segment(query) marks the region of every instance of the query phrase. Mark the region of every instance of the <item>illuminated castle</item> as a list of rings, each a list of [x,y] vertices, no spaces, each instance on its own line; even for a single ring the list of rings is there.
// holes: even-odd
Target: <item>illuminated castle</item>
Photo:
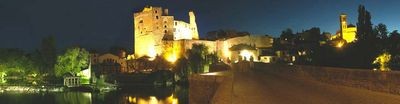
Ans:
[[[183,21],[175,20],[173,16],[169,16],[168,9],[164,9],[164,10],[160,7],[153,7],[146,7],[140,12],[134,13],[134,35],[135,41],[134,45],[135,49],[135,57],[140,57],[145,56],[154,57],[162,54],[163,46],[163,40],[178,40],[187,39],[185,40],[199,39],[199,37],[195,17],[194,12],[190,11],[189,14],[190,22],[188,23]]]
[[[238,56],[246,53],[247,60],[250,56],[257,60],[261,49],[265,49],[271,47],[273,41],[271,37],[265,36],[249,36],[251,35],[241,36],[219,40],[214,41],[208,40],[200,40],[198,31],[196,21],[195,15],[193,11],[189,11],[189,23],[182,21],[178,20],[174,20],[174,17],[168,15],[168,9],[164,9],[164,10],[160,7],[153,7],[149,6],[144,8],[143,10],[134,14],[134,58],[139,58],[144,56],[148,56],[150,60],[154,59],[157,56],[161,56],[170,62],[173,62],[182,57],[183,57],[187,50],[192,48],[193,44],[203,44],[208,47],[208,52],[217,54],[222,60],[237,60],[241,57]],[[243,44],[254,47],[254,49],[237,53],[229,51],[232,46]]]
[[[332,39],[339,38],[343,39],[344,40],[348,43],[350,43],[356,40],[356,36],[357,28],[353,25],[350,24],[349,26],[347,23],[347,15],[345,14],[341,14],[340,17],[340,29],[337,33],[336,36],[333,36]]]

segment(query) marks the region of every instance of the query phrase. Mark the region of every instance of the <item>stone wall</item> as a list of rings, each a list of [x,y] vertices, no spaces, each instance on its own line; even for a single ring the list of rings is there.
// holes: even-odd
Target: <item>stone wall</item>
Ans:
[[[224,78],[225,77],[220,76],[216,76],[200,75],[191,75],[189,78],[189,103],[192,104],[207,104],[211,103],[215,93],[220,84]]]
[[[257,63],[258,67],[263,67],[285,76],[295,76],[301,78],[310,79],[330,84],[340,85],[352,87],[365,89],[393,94],[400,95],[400,72],[396,71],[386,72],[373,71],[370,69],[360,69],[340,68],[330,67],[310,66],[294,65],[296,66],[277,65],[265,64]]]

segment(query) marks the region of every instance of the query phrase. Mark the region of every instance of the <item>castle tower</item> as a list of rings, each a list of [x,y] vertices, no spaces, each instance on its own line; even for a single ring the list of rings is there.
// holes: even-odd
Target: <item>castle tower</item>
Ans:
[[[347,28],[347,15],[342,13],[340,16],[340,37],[344,38],[343,37],[344,30],[348,29]]]
[[[190,22],[189,20],[190,27],[192,28],[192,39],[199,39],[198,29],[197,28],[196,19],[195,15],[193,11],[189,11],[189,18]]]
[[[356,40],[356,36],[357,28],[353,25],[348,25],[347,20],[347,15],[342,13],[340,16],[340,32],[339,37],[343,39],[348,43],[352,42]]]
[[[141,11],[134,13],[134,49],[135,57],[149,56],[151,58],[161,54],[163,49],[162,48],[162,39],[163,39],[165,35],[172,35],[173,29],[173,20],[174,20],[173,16],[167,16],[168,12],[168,10],[164,9],[165,14],[164,12],[163,14],[163,9],[160,7],[155,7],[150,6],[146,7]]]

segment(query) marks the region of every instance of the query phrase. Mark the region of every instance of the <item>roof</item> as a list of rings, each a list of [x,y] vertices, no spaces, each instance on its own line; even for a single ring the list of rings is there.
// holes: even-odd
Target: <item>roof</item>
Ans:
[[[236,45],[235,45],[228,49],[232,51],[249,50],[256,50],[255,46],[253,46],[245,44],[238,44]]]

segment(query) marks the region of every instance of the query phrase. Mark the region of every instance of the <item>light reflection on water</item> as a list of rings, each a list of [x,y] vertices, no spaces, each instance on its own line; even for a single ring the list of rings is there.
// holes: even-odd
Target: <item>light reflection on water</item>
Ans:
[[[178,104],[178,98],[172,94],[172,95],[164,99],[160,99],[155,96],[151,96],[147,98],[140,97],[134,96],[130,96],[126,97],[129,103],[132,104]]]
[[[114,91],[106,93],[77,92],[60,92],[44,93],[46,92],[38,93],[26,93],[6,92],[0,93],[0,104],[179,104],[186,104],[188,101],[188,92],[187,88],[176,87],[170,88],[148,88],[145,87],[141,88],[133,88],[122,90]]]

